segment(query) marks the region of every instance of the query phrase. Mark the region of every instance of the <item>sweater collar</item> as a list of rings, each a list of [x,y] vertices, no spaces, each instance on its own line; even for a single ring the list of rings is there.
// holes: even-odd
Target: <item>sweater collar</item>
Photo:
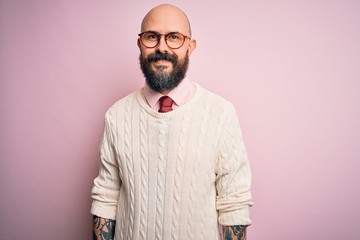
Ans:
[[[167,96],[171,97],[176,105],[176,106],[180,106],[186,102],[186,98],[193,88],[192,84],[188,78],[184,78],[179,84],[177,87],[170,91],[167,95]],[[155,109],[159,100],[163,95],[160,93],[153,90],[146,84],[143,89],[143,95],[145,99],[149,106],[153,109]]]

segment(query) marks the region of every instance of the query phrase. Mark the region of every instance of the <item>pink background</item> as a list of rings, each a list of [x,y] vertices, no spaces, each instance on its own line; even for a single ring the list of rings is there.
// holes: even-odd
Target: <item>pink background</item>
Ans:
[[[344,239],[349,240],[359,239],[360,207],[360,179],[359,175],[360,161],[360,2],[355,0],[306,1],[301,0],[247,1],[179,1],[170,1],[182,8],[189,16],[198,47],[192,56],[189,74],[190,79],[232,101],[237,109],[252,166],[254,206],[251,210],[253,224],[249,229],[249,239],[260,240]],[[141,19],[147,11],[162,1],[80,1],[41,0],[23,1],[0,0],[0,225],[1,239],[91,239],[90,190],[98,169],[98,148],[102,132],[104,112],[113,102],[142,86],[144,81],[138,65],[139,52],[136,43]]]

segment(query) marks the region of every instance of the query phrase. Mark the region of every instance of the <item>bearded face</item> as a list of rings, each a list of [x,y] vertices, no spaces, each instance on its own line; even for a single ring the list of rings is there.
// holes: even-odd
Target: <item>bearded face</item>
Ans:
[[[161,53],[159,50],[154,53],[149,55],[145,59],[141,53],[139,59],[140,61],[140,66],[145,78],[148,85],[153,90],[158,92],[169,91],[177,87],[179,83],[183,80],[186,75],[189,63],[189,57],[187,52],[183,60],[179,60],[177,56],[166,53]],[[160,65],[157,67],[153,67],[152,63],[160,62],[158,61],[167,61],[171,62],[172,66],[171,70],[167,71],[167,67]]]

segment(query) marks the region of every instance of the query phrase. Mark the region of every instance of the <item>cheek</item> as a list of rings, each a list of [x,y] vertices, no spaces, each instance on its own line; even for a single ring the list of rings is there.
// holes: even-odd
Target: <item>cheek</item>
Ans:
[[[180,59],[184,59],[189,52],[189,48],[184,46],[182,48],[178,49],[175,51],[174,52],[178,57]]]
[[[153,49],[145,48],[140,48],[140,53],[143,58],[145,58],[149,56],[149,55],[154,53],[155,51]]]
[[[177,57],[179,61],[179,62],[183,62],[186,57],[187,53],[187,51],[181,51],[183,52],[178,52],[174,54],[177,56]]]

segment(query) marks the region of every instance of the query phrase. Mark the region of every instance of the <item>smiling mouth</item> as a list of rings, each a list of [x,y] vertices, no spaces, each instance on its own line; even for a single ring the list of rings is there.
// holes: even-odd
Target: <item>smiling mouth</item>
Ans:
[[[164,68],[164,69],[172,66],[172,65],[171,61],[165,60],[158,60],[153,62],[153,66],[156,68]]]
[[[155,62],[155,64],[168,64],[172,62],[168,60],[158,60],[153,62]]]
[[[153,65],[154,70],[161,71],[170,71],[172,66],[170,61],[162,60],[157,60],[159,61],[155,61]]]

